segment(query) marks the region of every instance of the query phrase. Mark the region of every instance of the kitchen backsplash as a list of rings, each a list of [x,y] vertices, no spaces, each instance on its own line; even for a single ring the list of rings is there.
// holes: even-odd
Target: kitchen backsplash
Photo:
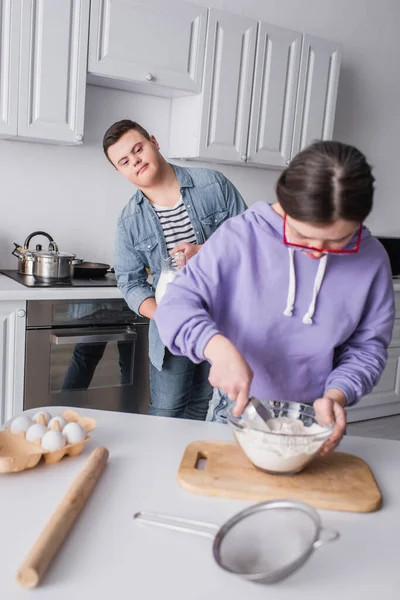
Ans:
[[[88,86],[87,95],[84,144],[80,146],[65,146],[0,140],[2,193],[0,197],[0,268],[14,268],[18,260],[11,255],[14,242],[22,244],[30,232],[44,230],[53,236],[62,251],[72,252],[86,260],[113,263],[113,238],[118,214],[134,192],[133,186],[114,170],[104,156],[102,148],[102,137],[109,125],[122,118],[132,118],[142,124],[158,139],[162,151],[167,157],[167,151],[170,105],[170,99],[92,86]],[[236,184],[249,205],[261,199],[272,201],[272,185],[279,172],[220,165],[189,162],[187,166],[205,166],[221,170]]]

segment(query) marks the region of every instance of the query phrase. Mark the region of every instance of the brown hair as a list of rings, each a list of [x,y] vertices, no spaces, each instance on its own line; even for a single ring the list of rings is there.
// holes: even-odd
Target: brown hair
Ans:
[[[364,155],[354,147],[339,142],[329,141],[318,141],[298,153],[278,179],[276,190],[278,199],[284,211],[292,218],[300,221],[318,224],[329,224],[340,219],[362,223],[371,211],[373,202],[374,178]]]
[[[103,140],[103,149],[106,156],[110,163],[113,164],[108,155],[108,148],[118,141],[127,131],[134,130],[140,133],[144,137],[148,140],[150,140],[150,136],[146,129],[145,129],[140,125],[138,123],[128,119],[124,119],[116,122],[108,128],[104,135]]]

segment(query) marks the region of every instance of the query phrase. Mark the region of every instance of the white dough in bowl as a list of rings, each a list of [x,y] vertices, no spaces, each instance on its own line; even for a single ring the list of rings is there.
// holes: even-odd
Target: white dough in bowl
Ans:
[[[66,439],[69,444],[73,444],[81,442],[86,439],[86,432],[80,424],[76,422],[69,422],[64,428],[62,432]]]
[[[48,430],[47,426],[42,424],[34,423],[34,424],[30,426],[26,432],[26,440],[30,442],[33,442],[37,440],[41,440],[43,437],[48,431]]]
[[[57,431],[50,430],[43,436],[41,444],[44,449],[51,451],[59,450],[65,446],[67,441],[65,437],[61,432]]]
[[[13,419],[13,420],[10,425],[10,430],[12,434],[17,434],[22,432],[26,432],[32,424],[32,422],[31,418],[26,415],[21,415]]]
[[[245,453],[254,465],[270,473],[293,473],[302,469],[318,452],[323,443],[330,436],[330,431],[315,423],[308,427],[298,420],[285,417],[279,417],[267,421],[262,431],[248,427],[235,433],[237,440]]]

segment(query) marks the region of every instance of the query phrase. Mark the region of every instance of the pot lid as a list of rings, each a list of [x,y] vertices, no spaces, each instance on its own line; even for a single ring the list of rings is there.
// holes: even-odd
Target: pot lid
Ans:
[[[65,258],[74,259],[76,255],[74,254],[64,252],[56,251],[43,250],[39,251],[36,251],[33,253],[37,256],[39,256],[51,258]]]

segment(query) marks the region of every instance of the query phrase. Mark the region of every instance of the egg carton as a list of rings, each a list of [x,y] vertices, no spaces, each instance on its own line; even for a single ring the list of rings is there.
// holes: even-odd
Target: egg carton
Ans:
[[[50,451],[41,447],[40,440],[34,442],[30,442],[25,439],[25,433],[12,434],[9,427],[4,430],[0,431],[0,473],[19,472],[36,466],[43,457],[44,463],[51,464],[59,462],[65,455],[76,456],[80,454],[91,437],[87,434],[94,429],[96,425],[95,419],[80,416],[75,411],[68,409],[63,412],[61,416],[68,422],[77,422],[82,426],[86,433],[86,438],[80,442],[66,445],[62,448],[58,450]]]

